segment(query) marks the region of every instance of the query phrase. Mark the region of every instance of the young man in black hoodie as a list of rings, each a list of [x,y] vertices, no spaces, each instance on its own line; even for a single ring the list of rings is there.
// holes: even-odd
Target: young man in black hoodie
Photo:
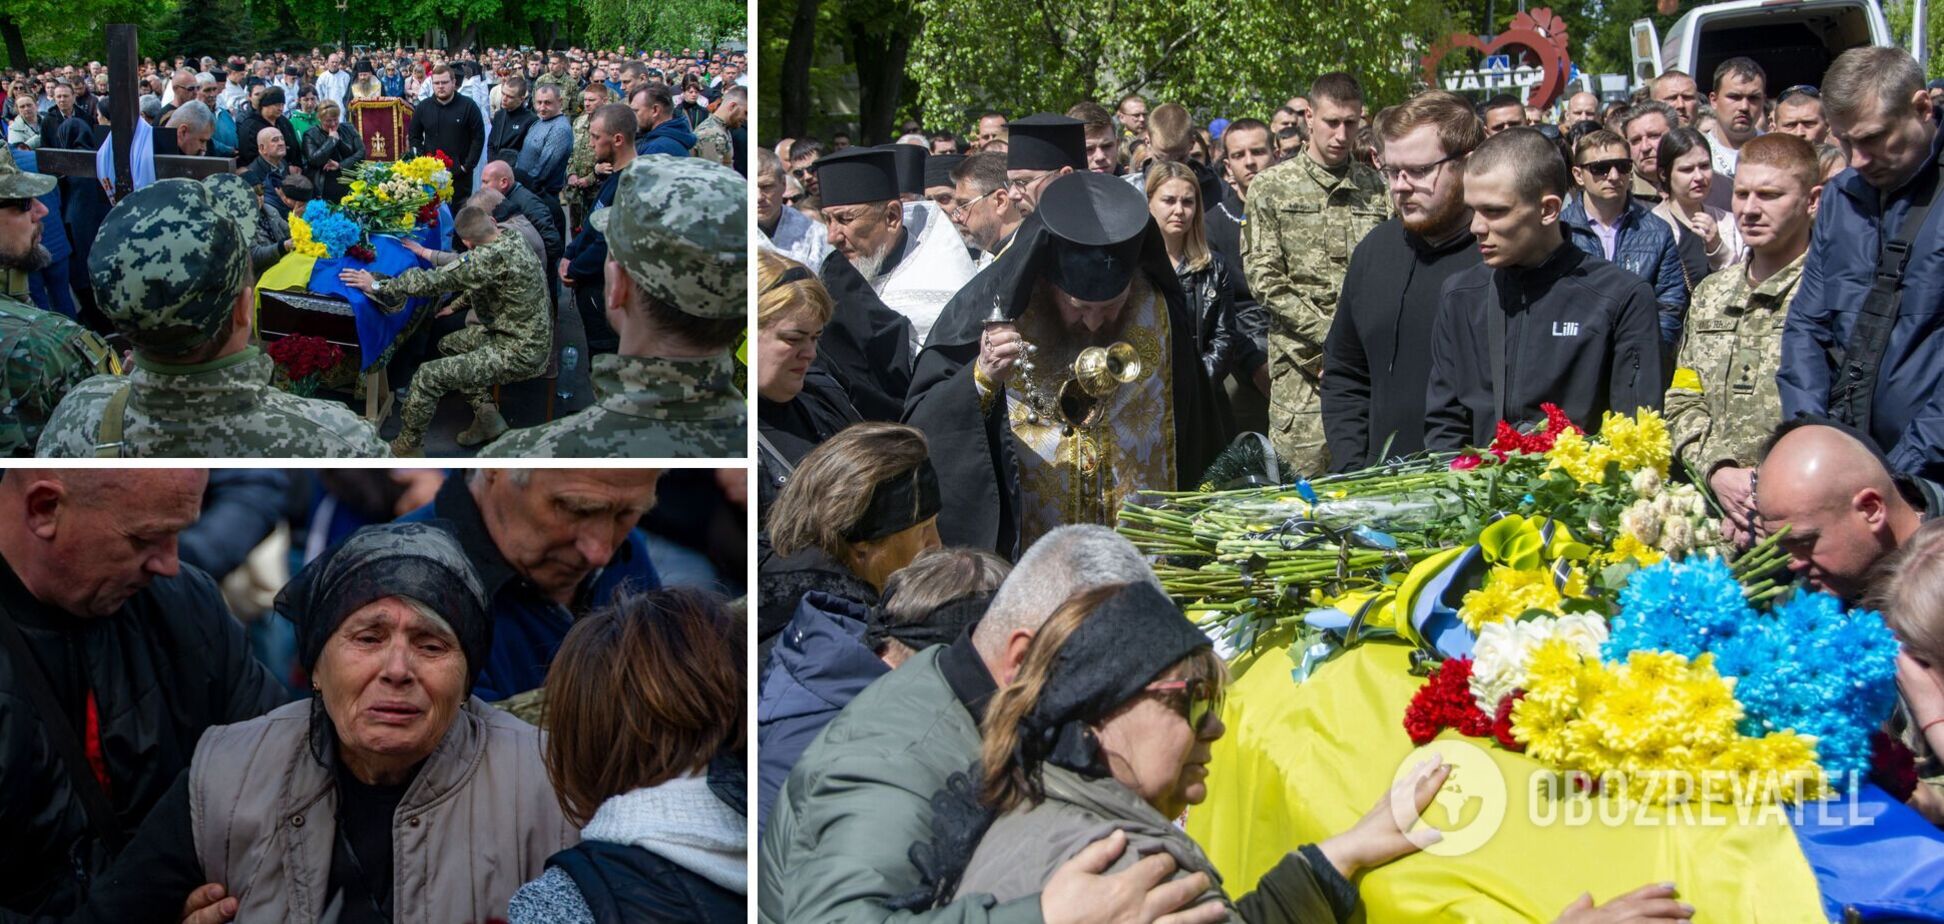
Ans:
[[[1483,141],[1483,128],[1472,108],[1461,96],[1430,89],[1379,113],[1374,121],[1381,166],[1397,214],[1377,226],[1353,251],[1333,322],[1325,342],[1321,402],[1333,469],[1346,472],[1423,449],[1430,340],[1445,282],[1455,274],[1478,265],[1480,258],[1464,198],[1464,158]]]
[[[1629,414],[1641,407],[1660,408],[1662,395],[1657,301],[1647,282],[1607,261],[1585,254],[1562,237],[1560,216],[1569,184],[1567,166],[1555,145],[1535,130],[1517,127],[1485,140],[1465,161],[1464,196],[1483,264],[1456,274],[1445,285],[1431,342],[1431,366],[1426,396],[1426,449],[1442,451],[1489,445],[1498,420],[1519,424],[1542,419],[1541,403],[1553,402],[1588,433],[1596,431],[1606,410]]]

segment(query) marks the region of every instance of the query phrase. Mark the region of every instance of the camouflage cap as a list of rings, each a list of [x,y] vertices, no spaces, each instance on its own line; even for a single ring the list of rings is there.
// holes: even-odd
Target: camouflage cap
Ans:
[[[224,174],[200,183],[185,179],[163,180],[137,191],[108,212],[88,259],[89,276],[103,314],[140,350],[168,354],[188,353],[223,334],[236,298],[249,280],[248,250],[256,223],[253,196],[238,176]]]
[[[10,156],[0,157],[0,199],[10,199],[33,198],[50,193],[55,187],[57,178],[44,174],[23,172]]]
[[[595,212],[589,219],[595,229],[606,236],[610,254],[645,289],[672,308],[703,318],[731,318],[746,313],[747,219],[747,182],[731,169],[699,158],[651,155],[636,158],[619,176],[613,205]]]

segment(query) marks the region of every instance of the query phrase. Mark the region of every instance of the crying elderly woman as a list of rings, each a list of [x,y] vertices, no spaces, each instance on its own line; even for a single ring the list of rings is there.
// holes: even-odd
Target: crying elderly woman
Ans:
[[[539,730],[467,694],[491,644],[483,585],[447,526],[432,522],[369,526],[305,569],[277,596],[276,609],[295,623],[313,695],[245,723],[211,728],[200,741],[190,767],[152,813],[107,876],[97,882],[78,920],[176,922],[195,909],[194,921],[455,922],[504,918],[513,892],[542,872],[547,857],[578,840],[547,779]]]

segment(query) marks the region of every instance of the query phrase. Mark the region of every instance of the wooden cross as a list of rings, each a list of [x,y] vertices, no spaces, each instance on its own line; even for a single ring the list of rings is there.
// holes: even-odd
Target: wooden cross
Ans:
[[[137,73],[137,28],[129,24],[111,24],[106,27],[107,55],[110,89],[110,113],[115,175],[115,200],[120,201],[133,192],[130,150],[139,116]],[[42,148],[37,153],[39,171],[49,175],[97,180],[95,150]],[[222,157],[156,155],[154,159],[156,179],[179,178],[200,179],[232,170],[232,160]]]

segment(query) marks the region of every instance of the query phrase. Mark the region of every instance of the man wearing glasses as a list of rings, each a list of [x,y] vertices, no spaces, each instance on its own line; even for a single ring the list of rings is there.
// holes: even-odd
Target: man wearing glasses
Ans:
[[[1041,113],[1006,123],[1009,142],[1006,157],[1007,195],[1021,215],[1029,215],[1036,209],[1042,189],[1056,177],[1087,169],[1085,123],[1080,120],[1047,113]]]
[[[90,377],[119,371],[109,348],[95,335],[66,316],[9,296],[13,274],[37,274],[54,259],[42,242],[42,222],[49,209],[39,197],[52,193],[57,181],[51,176],[20,171],[12,157],[0,155],[0,340],[13,345],[0,359],[0,400],[12,410],[0,424],[0,456],[31,456],[46,421],[67,391]]]
[[[1397,215],[1378,225],[1354,250],[1325,347],[1321,400],[1333,469],[1347,471],[1424,449],[1425,398],[1432,331],[1438,314],[1440,292],[1448,278],[1481,262],[1464,197],[1464,158],[1485,139],[1483,128],[1466,99],[1432,89],[1379,113],[1373,123],[1384,175]]]
[[[197,79],[195,73],[185,68],[179,68],[172,75],[170,83],[172,97],[156,118],[156,124],[161,125],[167,124],[168,116],[177,108],[197,98]]]
[[[1011,243],[1025,216],[1006,192],[1006,153],[981,153],[971,155],[950,171],[953,189],[947,213],[966,241],[980,250],[976,265],[982,269],[999,256]]]
[[[1564,205],[1560,218],[1569,240],[1585,253],[1614,263],[1653,286],[1659,306],[1663,366],[1671,369],[1670,360],[1679,344],[1688,297],[1687,286],[1671,229],[1629,193],[1633,162],[1623,139],[1604,129],[1584,135],[1576,146],[1573,175],[1582,192]]]

